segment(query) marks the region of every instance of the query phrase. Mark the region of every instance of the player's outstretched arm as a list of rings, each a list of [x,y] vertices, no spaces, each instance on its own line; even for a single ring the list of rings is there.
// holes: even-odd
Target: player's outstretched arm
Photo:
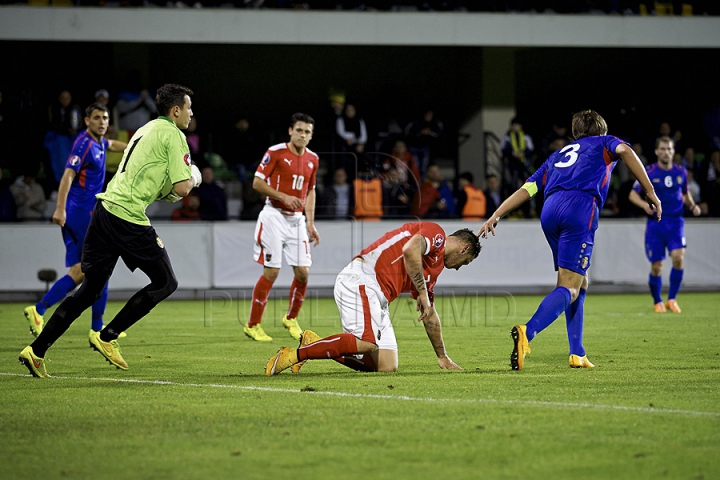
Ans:
[[[432,313],[424,319],[423,323],[427,334],[438,358],[438,365],[441,369],[456,370],[462,370],[462,368],[453,362],[447,355],[444,344],[441,328],[441,323],[436,311],[433,309]]]
[[[661,203],[655,192],[644,166],[637,155],[631,147],[625,144],[620,144],[616,149],[616,153],[626,165],[630,171],[634,174],[646,194],[647,201],[651,206],[652,210],[657,213],[657,220],[660,221],[662,213],[662,208]]]
[[[492,233],[493,237],[495,234],[495,228],[500,219],[530,199],[531,195],[527,188],[521,187],[503,202],[501,204],[493,214],[489,216],[487,221],[483,224],[478,232],[478,236],[482,238],[487,238],[488,233]],[[536,187],[534,191],[538,191]]]

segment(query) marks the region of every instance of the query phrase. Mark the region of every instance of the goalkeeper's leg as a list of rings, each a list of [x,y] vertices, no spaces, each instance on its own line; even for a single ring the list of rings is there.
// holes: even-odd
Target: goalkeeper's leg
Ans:
[[[104,342],[109,342],[113,340],[150,312],[154,307],[177,289],[178,283],[168,257],[166,254],[156,261],[138,267],[150,278],[152,282],[134,295],[100,334],[100,339]]]

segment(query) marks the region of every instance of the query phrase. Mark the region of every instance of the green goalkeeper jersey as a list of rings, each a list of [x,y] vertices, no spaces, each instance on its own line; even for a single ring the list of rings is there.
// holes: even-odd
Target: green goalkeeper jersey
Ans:
[[[191,178],[191,162],[188,144],[185,136],[169,118],[161,116],[138,129],[130,140],[115,175],[109,183],[105,192],[97,195],[106,209],[119,218],[138,225],[151,225],[146,213],[147,207],[156,200],[165,185],[177,183]]]

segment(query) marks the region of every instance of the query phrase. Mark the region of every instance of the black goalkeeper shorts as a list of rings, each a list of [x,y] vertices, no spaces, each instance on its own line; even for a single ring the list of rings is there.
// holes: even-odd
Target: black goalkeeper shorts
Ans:
[[[167,257],[167,252],[162,241],[152,226],[135,225],[110,213],[103,207],[102,202],[98,201],[95,206],[84,242],[82,254],[82,271],[113,271],[118,258],[122,258],[127,267],[132,271],[144,264],[153,263],[163,257]]]

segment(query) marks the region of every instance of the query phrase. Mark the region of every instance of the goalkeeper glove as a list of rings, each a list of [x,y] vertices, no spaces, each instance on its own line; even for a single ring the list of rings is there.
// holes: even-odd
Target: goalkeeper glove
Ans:
[[[191,164],[191,178],[193,182],[195,187],[199,186],[202,182],[202,176],[200,171],[196,165],[195,164]]]

